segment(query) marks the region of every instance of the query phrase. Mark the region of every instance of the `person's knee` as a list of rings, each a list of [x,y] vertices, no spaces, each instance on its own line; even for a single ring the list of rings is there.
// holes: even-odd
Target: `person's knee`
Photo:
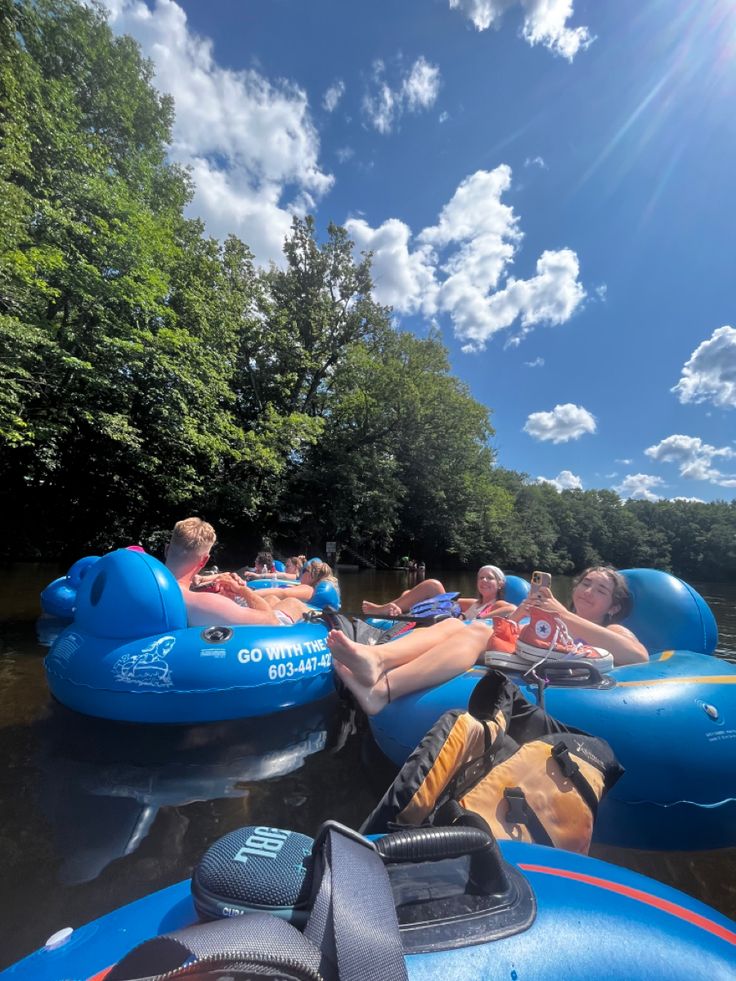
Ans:
[[[437,595],[445,592],[444,584],[440,581],[435,579],[427,579],[422,583],[422,587],[428,591],[432,591],[432,593]]]
[[[487,624],[480,621],[474,621],[463,627],[474,640],[477,640],[478,644],[485,647],[493,634],[493,628]]]

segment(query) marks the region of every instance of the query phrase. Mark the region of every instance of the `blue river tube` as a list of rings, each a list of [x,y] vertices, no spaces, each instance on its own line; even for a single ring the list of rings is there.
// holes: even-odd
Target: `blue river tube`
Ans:
[[[732,978],[736,954],[736,923],[712,909],[678,891],[633,872],[588,857],[524,843],[499,842],[516,894],[529,897],[527,922],[516,934],[499,922],[496,929],[497,939],[454,946],[444,939],[444,920],[433,933],[430,951],[405,955],[409,981],[475,981],[482,978],[588,981],[592,978],[639,979],[666,978],[670,981]],[[78,929],[60,929],[40,949],[4,971],[0,977],[20,981],[81,981],[99,976],[143,940],[196,923],[189,879],[133,902]],[[464,924],[455,920],[448,930],[456,935]],[[412,943],[410,930],[403,935],[405,949]]]
[[[339,610],[341,605],[340,591],[337,585],[329,580],[322,580],[316,586],[312,597],[307,605],[315,609],[320,610],[329,605],[334,609]],[[289,580],[252,580],[247,584],[254,590],[292,587],[300,585],[299,581]]]
[[[98,560],[99,556],[91,555],[79,559],[72,565],[67,574],[52,581],[40,594],[40,601],[43,612],[51,617],[69,620],[73,619],[79,585],[88,571]]]
[[[86,556],[76,561],[65,575],[54,580],[46,586],[39,596],[43,613],[51,618],[69,621],[74,618],[79,587],[89,568],[99,560],[99,556]],[[340,597],[339,588],[332,582],[324,580],[316,586],[312,600],[308,605],[316,609],[322,609],[328,604],[336,609],[340,609]],[[297,580],[264,579],[249,581],[249,587],[255,590],[293,587],[300,584]],[[142,553],[142,548],[127,549]]]
[[[647,569],[624,571],[635,599],[634,614],[625,622],[650,650],[650,662],[615,668],[599,682],[580,687],[549,686],[544,693],[544,709],[564,723],[606,738],[627,771],[601,803],[594,836],[597,842],[628,847],[671,850],[715,848],[736,845],[736,665],[711,655],[717,641],[716,621],[704,600],[692,587],[665,573]],[[470,694],[486,669],[479,666],[439,686],[397,699],[369,721],[380,750],[399,766],[446,709],[467,707]],[[511,674],[527,699],[537,704],[540,688],[519,672]]]
[[[163,723],[189,723],[261,716],[326,697],[333,688],[330,654],[325,643],[326,629],[322,624],[300,623],[290,626],[234,626],[188,627],[182,594],[170,570],[146,553],[121,549],[102,557],[79,583],[74,621],[55,641],[44,663],[50,691],[62,704],[85,714],[121,721]]]

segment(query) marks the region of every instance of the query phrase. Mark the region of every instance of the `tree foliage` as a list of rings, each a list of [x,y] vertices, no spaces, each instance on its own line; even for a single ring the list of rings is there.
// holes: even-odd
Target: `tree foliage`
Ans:
[[[403,552],[440,563],[493,561],[509,568],[567,572],[596,561],[667,567],[694,578],[736,576],[736,504],[622,501],[611,491],[563,491],[494,465],[490,414],[451,373],[447,351],[435,329],[422,337],[399,330],[372,295],[370,255],[356,257],[345,229],[331,224],[321,241],[311,217],[294,219],[281,265],[259,271],[247,245],[233,236],[219,244],[183,213],[192,193],[189,175],[167,160],[174,105],[152,87],[152,68],[132,39],[111,34],[103,7],[69,0],[0,0],[0,430],[1,495],[9,521],[1,551],[18,556],[73,554],[140,539],[149,544],[185,512],[197,511],[215,520],[223,537],[251,546],[266,537],[283,550],[322,549],[329,539],[380,562]]]

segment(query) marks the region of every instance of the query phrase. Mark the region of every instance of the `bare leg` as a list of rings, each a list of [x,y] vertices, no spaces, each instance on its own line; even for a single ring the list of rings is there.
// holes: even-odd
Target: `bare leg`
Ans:
[[[403,592],[399,597],[384,604],[375,604],[368,601],[363,601],[362,606],[363,613],[379,616],[395,616],[408,611],[414,604],[445,592],[445,587],[439,580],[428,579]]]
[[[303,615],[309,608],[306,604],[296,598],[287,597],[275,604],[274,609],[282,611],[288,615],[295,622],[301,619]]]
[[[356,671],[351,670],[340,655],[344,652],[334,646],[333,631],[328,637],[328,643],[335,659],[334,669],[354,695],[365,712],[370,715],[376,714],[391,700],[396,699],[411,692],[435,686],[468,670],[485,650],[492,633],[492,628],[482,623],[475,623],[466,627],[460,624],[461,630],[444,637],[434,646],[391,670],[380,673],[372,683],[361,679],[373,676],[364,670],[364,666],[359,659],[355,659]],[[414,633],[429,633],[436,628],[428,628]],[[383,645],[389,649],[393,644]]]
[[[443,641],[465,630],[463,623],[455,619],[447,619],[427,628],[416,629],[394,641],[381,645],[360,644],[351,640],[341,631],[333,630],[328,634],[327,643],[335,659],[350,669],[351,673],[363,684],[372,685],[387,671],[424,655]]]

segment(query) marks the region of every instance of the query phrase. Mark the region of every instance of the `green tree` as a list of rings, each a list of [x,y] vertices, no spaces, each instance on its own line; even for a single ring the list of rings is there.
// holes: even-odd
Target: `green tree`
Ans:
[[[243,439],[228,412],[233,399],[228,379],[234,348],[232,332],[225,337],[210,305],[185,302],[186,293],[206,292],[219,274],[219,247],[202,239],[200,224],[185,221],[181,213],[191,193],[188,177],[165,161],[173,105],[151,87],[152,69],[130,37],[114,38],[100,9],[62,0],[3,3],[1,121],[8,136],[0,166],[0,197],[15,204],[15,219],[0,248],[2,358],[5,399],[0,407],[0,461],[8,478],[3,493],[26,508],[20,526],[52,550],[64,542],[111,541],[137,532],[148,507],[155,518],[202,493],[208,472],[223,455],[239,455]]]

